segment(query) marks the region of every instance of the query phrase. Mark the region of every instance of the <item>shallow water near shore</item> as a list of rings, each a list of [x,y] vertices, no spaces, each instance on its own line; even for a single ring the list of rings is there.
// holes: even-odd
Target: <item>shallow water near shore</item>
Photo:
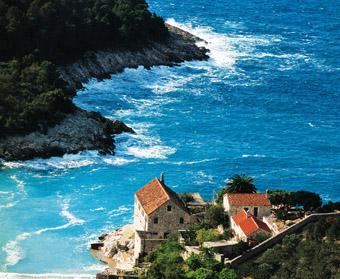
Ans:
[[[25,162],[5,163],[0,172],[0,272],[51,274],[94,274],[104,268],[88,252],[89,243],[100,234],[132,221],[134,192],[163,171],[168,185],[178,192],[199,191],[205,199],[211,199],[214,190],[218,190],[227,178],[237,172],[255,177],[258,190],[263,191],[268,188],[303,189],[318,192],[326,200],[340,201],[340,145],[339,58],[338,6],[331,1],[301,3],[248,1],[233,3],[221,1],[149,1],[152,10],[168,19],[169,23],[180,27],[207,41],[206,47],[211,50],[211,60],[204,62],[188,62],[173,68],[161,67],[130,69],[101,82],[90,80],[74,100],[83,109],[99,111],[108,118],[122,120],[136,131],[135,135],[123,134],[116,138],[116,156],[103,156],[93,151],[45,160],[41,159]]]

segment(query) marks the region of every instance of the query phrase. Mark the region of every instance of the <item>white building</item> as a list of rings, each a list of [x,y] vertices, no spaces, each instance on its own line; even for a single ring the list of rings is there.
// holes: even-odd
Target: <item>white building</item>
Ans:
[[[239,212],[244,210],[248,212],[254,216],[259,218],[263,218],[265,216],[269,216],[271,213],[271,203],[266,193],[226,193],[223,197],[223,206],[225,210],[229,215],[229,216],[233,216]]]
[[[268,235],[269,236],[271,235],[271,231],[268,225],[245,210],[243,210],[231,217],[231,227],[234,231],[238,239],[246,242],[247,241],[252,240],[257,233],[261,232]]]

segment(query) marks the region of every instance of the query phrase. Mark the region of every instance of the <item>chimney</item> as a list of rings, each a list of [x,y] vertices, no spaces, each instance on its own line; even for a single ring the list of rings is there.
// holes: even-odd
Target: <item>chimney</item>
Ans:
[[[165,173],[161,172],[160,177],[160,182],[163,183],[164,183],[164,174]]]

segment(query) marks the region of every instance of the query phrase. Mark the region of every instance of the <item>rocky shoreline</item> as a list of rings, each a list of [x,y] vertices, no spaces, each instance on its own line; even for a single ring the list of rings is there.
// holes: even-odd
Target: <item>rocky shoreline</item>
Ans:
[[[111,74],[122,72],[126,68],[136,68],[139,66],[143,66],[148,69],[153,66],[165,65],[166,66],[173,66],[185,61],[198,60],[208,60],[208,49],[202,47],[198,47],[195,43],[203,40],[191,34],[176,27],[166,24],[169,31],[169,38],[163,43],[153,42],[147,47],[140,50],[132,51],[106,50],[94,52],[92,51],[88,52],[79,60],[67,66],[60,67],[60,72],[61,76],[67,83],[70,87],[74,89],[82,87],[82,83],[93,77],[100,79],[109,78]]]
[[[53,127],[48,129],[47,133],[38,132],[34,132],[24,136],[14,136],[0,139],[0,157],[8,161],[23,160],[28,160],[37,157],[46,158],[54,156],[61,156],[67,153],[76,153],[83,150],[97,150],[104,154],[114,154],[115,142],[112,135],[119,134],[123,132],[127,132],[134,133],[134,131],[119,120],[112,121],[103,117],[98,112],[88,112],[77,108],[74,113],[65,115],[65,117],[60,123]]]
[[[113,135],[125,132],[130,132],[134,133],[134,131],[119,120],[113,121],[105,118],[98,113],[94,112],[89,112],[78,108],[72,113],[66,114],[63,120],[58,124],[50,128],[45,132],[33,132],[27,135],[23,135],[0,137],[0,158],[8,161],[23,160],[29,160],[37,157],[46,158],[53,156],[61,156],[67,153],[75,153],[85,150],[97,150],[104,154],[114,154],[115,144]],[[128,51],[106,50],[94,52],[88,52],[79,60],[73,63],[59,68],[61,77],[66,81],[69,87],[75,90],[82,87],[82,83],[93,77],[98,79],[107,78],[111,75],[122,71],[126,68],[136,68],[141,65],[147,68],[158,65],[174,66],[184,61],[197,60],[204,60],[208,59],[207,48],[197,46],[196,42],[201,40],[191,34],[173,26],[167,25],[169,32],[169,37],[165,43],[152,42],[147,48],[134,51]]]

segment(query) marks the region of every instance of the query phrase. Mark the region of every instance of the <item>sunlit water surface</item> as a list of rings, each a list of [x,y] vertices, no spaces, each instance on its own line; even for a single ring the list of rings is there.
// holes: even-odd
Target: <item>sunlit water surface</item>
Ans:
[[[263,191],[268,188],[303,189],[319,192],[324,199],[340,200],[339,185],[340,178],[339,85],[339,5],[333,1],[257,1],[181,1],[177,0],[161,1],[151,0],[150,5],[152,10],[167,18],[168,22],[189,31],[207,41],[211,59],[206,62],[189,62],[173,68],[163,67],[129,69],[102,82],[92,80],[85,85],[85,89],[78,92],[75,103],[84,109],[98,111],[108,118],[121,119],[136,131],[135,135],[124,134],[117,137],[117,156],[103,156],[91,151],[57,158],[17,163],[6,163],[0,171],[0,271],[22,273],[88,274],[94,274],[104,267],[88,254],[89,243],[102,233],[132,221],[133,195],[136,190],[162,171],[166,172],[166,182],[177,191],[198,191],[207,199],[211,198],[212,192],[222,186],[225,179],[235,173],[247,174],[255,177],[258,188]]]

